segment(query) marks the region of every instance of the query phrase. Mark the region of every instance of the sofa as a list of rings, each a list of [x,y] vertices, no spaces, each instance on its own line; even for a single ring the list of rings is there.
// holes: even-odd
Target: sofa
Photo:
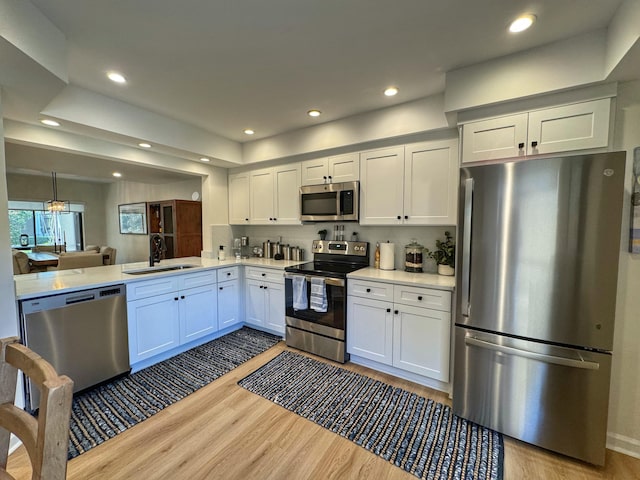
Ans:
[[[103,260],[104,265],[114,265],[116,257],[117,249],[108,246],[92,245],[87,245],[84,249],[84,253],[93,252],[100,253],[103,257],[104,261]]]

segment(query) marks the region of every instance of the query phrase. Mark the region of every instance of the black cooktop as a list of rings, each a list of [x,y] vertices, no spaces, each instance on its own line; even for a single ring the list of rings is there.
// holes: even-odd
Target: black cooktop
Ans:
[[[315,261],[285,268],[285,271],[293,273],[308,274],[323,276],[331,276],[343,278],[349,273],[367,266],[362,264],[357,264],[337,262],[321,262]]]

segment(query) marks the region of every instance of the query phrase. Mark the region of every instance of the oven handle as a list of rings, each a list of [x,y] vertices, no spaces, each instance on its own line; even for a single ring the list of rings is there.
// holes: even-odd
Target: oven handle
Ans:
[[[345,287],[345,281],[344,279],[329,277],[324,277],[309,275],[303,275],[291,273],[285,273],[284,276],[286,278],[291,279],[295,276],[304,276],[307,281],[310,281],[312,277],[325,278],[325,284],[332,286]]]

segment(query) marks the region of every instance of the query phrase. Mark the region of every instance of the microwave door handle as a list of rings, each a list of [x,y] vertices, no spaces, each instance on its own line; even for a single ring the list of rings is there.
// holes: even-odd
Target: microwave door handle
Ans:
[[[461,293],[461,314],[467,318],[470,313],[470,266],[472,226],[473,194],[474,182],[473,178],[469,178],[464,181],[464,197],[462,251]]]
[[[344,213],[344,190],[343,192],[342,190],[337,192],[337,202],[338,202],[337,207],[338,215],[343,217]]]

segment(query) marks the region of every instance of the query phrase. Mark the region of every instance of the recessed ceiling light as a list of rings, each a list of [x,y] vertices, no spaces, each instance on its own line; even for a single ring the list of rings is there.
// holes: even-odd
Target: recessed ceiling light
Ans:
[[[205,162],[210,162],[210,159],[205,157],[201,157],[200,160],[200,161]]]
[[[312,117],[317,117],[321,115],[321,111],[320,111],[316,109],[312,109],[307,112],[308,115]]]
[[[146,143],[142,142],[144,143],[139,143],[138,145],[143,148],[151,148],[151,144],[147,143]]]
[[[510,24],[509,31],[515,33],[521,32],[529,28],[533,24],[536,19],[536,16],[531,14],[527,14],[519,17]]]
[[[56,127],[60,126],[60,123],[54,120],[48,119],[42,119],[41,122],[42,123],[46,125]]]
[[[252,135],[256,132],[254,130],[250,129],[246,129],[245,128],[244,133],[248,135]]]
[[[113,171],[112,176],[118,178],[122,177],[122,174],[119,172],[114,172]]]
[[[390,86],[384,90],[384,95],[387,96],[395,96],[398,92],[398,88],[393,86]]]
[[[107,77],[112,81],[116,83],[122,84],[126,83],[126,78],[121,74],[117,72],[107,72]]]

